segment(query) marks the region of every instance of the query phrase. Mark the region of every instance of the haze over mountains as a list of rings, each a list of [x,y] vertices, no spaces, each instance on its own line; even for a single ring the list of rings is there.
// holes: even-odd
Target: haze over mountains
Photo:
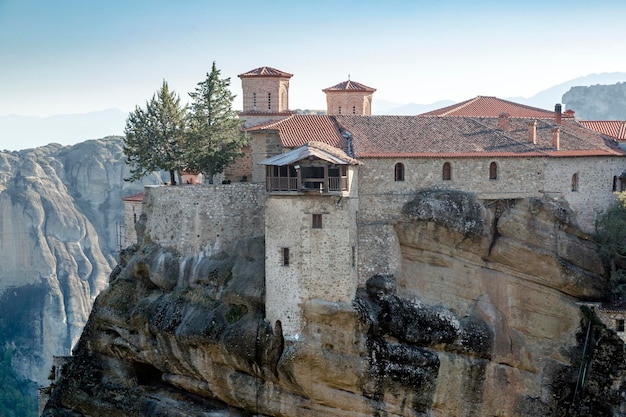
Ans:
[[[67,114],[45,117],[14,115],[0,116],[0,149],[9,150],[18,150],[42,146],[50,143],[73,144],[86,140],[101,138],[106,136],[123,134],[123,130],[128,113],[118,109],[108,109],[97,111],[80,114]],[[530,97],[499,97],[531,106],[547,109],[552,109],[556,103],[562,102],[564,94],[574,86],[608,85],[626,81],[626,72],[593,74],[567,81],[542,91]],[[443,100],[427,104],[405,103],[396,103],[387,101],[381,96],[375,97],[373,104],[374,114],[416,115],[455,103],[450,100]]]
[[[626,72],[592,74],[567,81],[544,90],[530,97],[498,97],[500,98],[531,106],[551,110],[557,102],[565,104],[564,109],[567,108],[567,103],[563,103],[563,95],[573,87],[578,86],[609,85],[626,81]],[[375,114],[385,114],[412,115],[419,114],[449,105],[455,101],[445,100],[429,104],[422,104],[410,103],[406,104],[386,102],[375,98],[373,104]],[[470,99],[474,97],[468,97],[465,99]]]

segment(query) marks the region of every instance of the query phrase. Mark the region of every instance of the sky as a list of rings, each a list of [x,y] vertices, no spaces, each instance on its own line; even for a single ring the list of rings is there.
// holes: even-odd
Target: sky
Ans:
[[[207,0],[0,0],[0,117],[10,115],[39,116],[90,112],[113,108],[128,112],[144,104],[165,81],[186,101],[198,82],[203,81],[214,60],[224,79],[230,76],[236,109],[241,108],[241,83],[237,75],[265,65],[291,73],[289,104],[291,109],[326,109],[322,89],[350,79],[377,89],[373,106],[376,111],[376,100],[400,103],[430,103],[441,100],[465,100],[482,94],[502,97],[529,96],[567,80],[594,73],[626,71],[626,25],[622,24],[626,6],[623,0],[484,1],[446,0],[431,1],[411,0],[219,1]]]

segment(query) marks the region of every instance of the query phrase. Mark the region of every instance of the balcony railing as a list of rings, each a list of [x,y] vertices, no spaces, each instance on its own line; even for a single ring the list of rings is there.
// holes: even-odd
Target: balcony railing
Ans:
[[[335,192],[348,190],[348,182],[347,177],[312,178],[306,178],[302,180],[302,186],[299,186],[297,177],[268,177],[266,179],[266,188],[268,192],[287,192],[310,191]]]

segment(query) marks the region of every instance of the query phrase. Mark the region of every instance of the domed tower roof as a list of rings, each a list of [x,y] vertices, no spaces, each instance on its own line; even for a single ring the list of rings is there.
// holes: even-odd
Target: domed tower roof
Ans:
[[[242,82],[243,98],[243,112],[239,114],[245,121],[245,126],[247,127],[286,117],[292,114],[289,110],[288,98],[289,82],[292,74],[267,66],[263,66],[238,75]]]
[[[376,89],[348,79],[348,80],[322,90],[326,94],[327,104],[327,114],[334,115],[344,114],[351,115],[371,115],[371,109],[372,97]]]
[[[322,90],[324,93],[330,92],[353,91],[374,92],[377,90],[354,81],[348,80],[335,85]]]
[[[263,66],[238,75],[239,78],[252,77],[272,77],[291,78],[293,75],[271,67]]]

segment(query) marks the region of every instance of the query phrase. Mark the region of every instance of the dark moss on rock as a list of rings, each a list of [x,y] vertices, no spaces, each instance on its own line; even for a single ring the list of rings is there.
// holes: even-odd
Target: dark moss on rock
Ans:
[[[419,191],[414,199],[406,204],[403,208],[402,213],[411,220],[416,221],[431,221],[456,231],[468,237],[478,237],[485,234],[485,208],[476,198],[473,194],[460,191],[448,190],[431,189]]]

